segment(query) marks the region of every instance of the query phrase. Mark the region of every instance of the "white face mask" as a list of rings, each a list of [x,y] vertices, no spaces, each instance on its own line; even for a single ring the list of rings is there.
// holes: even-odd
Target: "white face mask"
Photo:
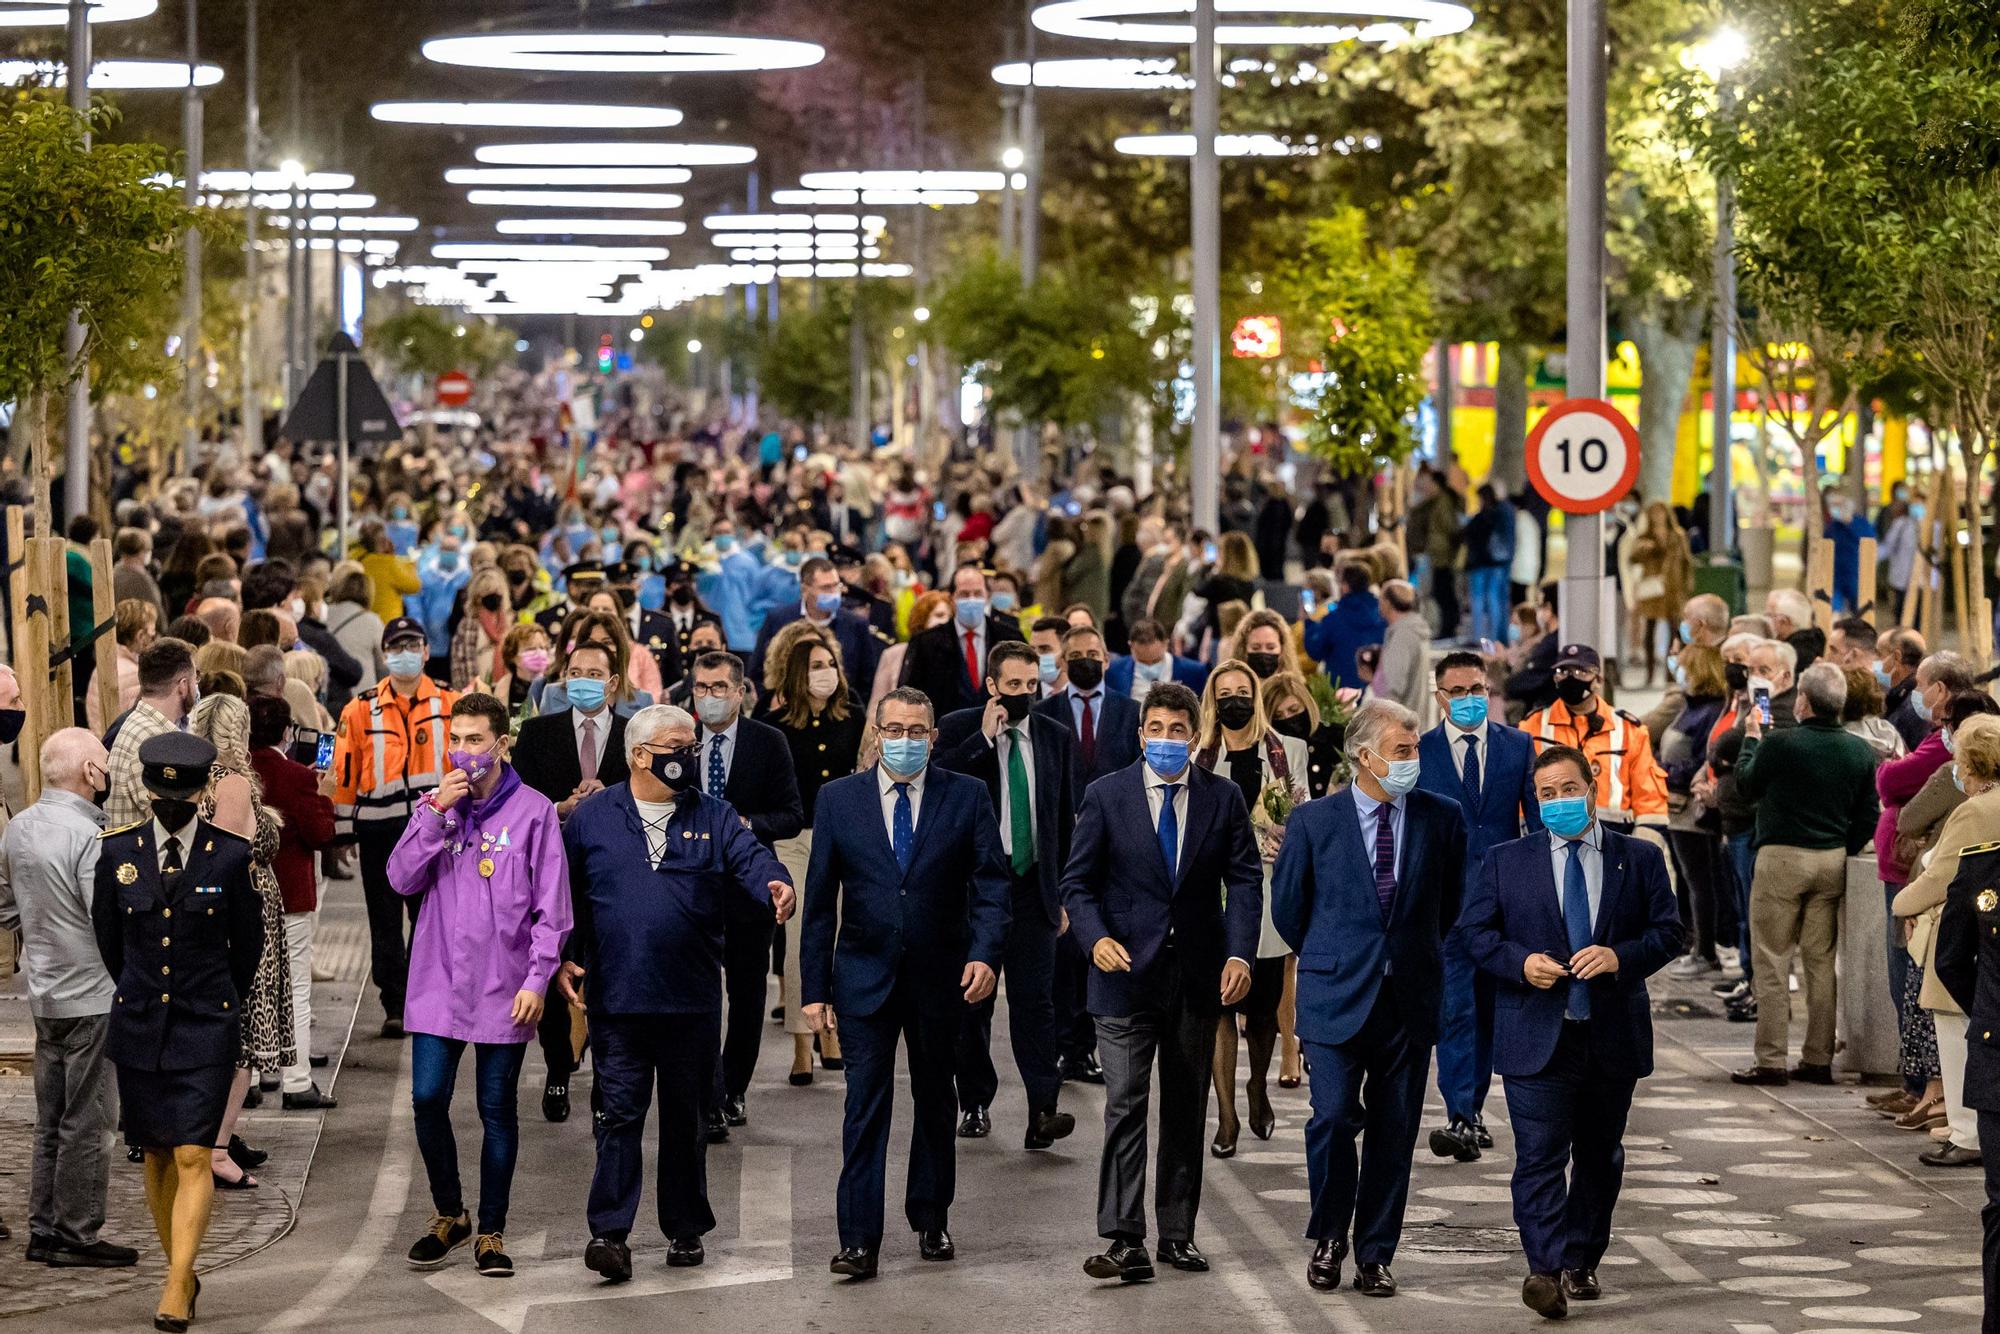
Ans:
[[[811,669],[808,674],[808,692],[814,700],[827,700],[837,690],[839,679],[838,669],[831,667]]]

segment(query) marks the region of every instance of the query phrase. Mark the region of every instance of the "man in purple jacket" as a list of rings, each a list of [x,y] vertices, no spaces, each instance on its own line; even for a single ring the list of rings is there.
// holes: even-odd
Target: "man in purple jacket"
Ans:
[[[407,1256],[413,1269],[436,1269],[473,1234],[464,1206],[450,1112],[457,1067],[468,1043],[475,1045],[478,1108],[483,1127],[476,1264],[481,1274],[501,1278],[513,1273],[502,1239],[517,1150],[516,1092],[525,1050],[535,1031],[572,922],[562,830],[553,805],[505,764],[509,718],[505,705],[490,695],[471,693],[457,699],[448,726],[451,768],[430,798],[420,803],[388,861],[388,879],[399,895],[424,897],[413,936],[404,1022],[411,1039],[412,1083],[416,1133],[437,1214]]]

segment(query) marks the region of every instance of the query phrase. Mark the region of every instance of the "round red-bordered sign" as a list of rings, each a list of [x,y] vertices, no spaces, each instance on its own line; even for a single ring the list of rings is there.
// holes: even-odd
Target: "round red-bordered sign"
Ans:
[[[1632,423],[1610,403],[1599,399],[1570,399],[1553,406],[1536,424],[1526,441],[1526,467],[1530,483],[1552,506],[1571,514],[1595,514],[1608,509],[1631,492],[1640,468],[1640,440]]]
[[[438,404],[448,407],[459,407],[469,402],[473,389],[473,381],[464,372],[450,371],[438,377],[435,388]]]

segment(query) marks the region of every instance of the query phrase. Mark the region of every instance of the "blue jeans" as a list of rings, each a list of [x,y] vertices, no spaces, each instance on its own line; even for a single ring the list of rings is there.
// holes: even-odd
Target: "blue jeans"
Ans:
[[[517,1089],[526,1042],[506,1044],[475,1044],[476,1102],[483,1129],[478,1226],[479,1233],[499,1233],[505,1229],[518,1146]],[[425,1165],[436,1213],[454,1218],[465,1211],[450,1113],[458,1065],[468,1043],[428,1034],[411,1034],[412,1092],[416,1138]]]
[[[1738,940],[1740,960],[1745,982],[1753,978],[1749,907],[1755,857],[1752,831],[1726,836],[1728,852],[1727,862],[1732,874],[1739,925]]]
[[[1467,576],[1471,606],[1472,632],[1475,637],[1491,639],[1502,644],[1506,643],[1509,620],[1509,566],[1502,565],[1468,569]]]

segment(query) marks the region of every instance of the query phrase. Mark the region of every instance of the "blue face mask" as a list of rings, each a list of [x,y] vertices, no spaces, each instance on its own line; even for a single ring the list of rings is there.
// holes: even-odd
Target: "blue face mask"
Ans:
[[[1687,669],[1683,663],[1676,659],[1672,664],[1672,674],[1676,683],[1685,693],[1689,688],[1689,679]]]
[[[1910,697],[1910,703],[1918,718],[1926,723],[1933,721],[1933,711],[1923,693],[1919,690],[1912,693]]]
[[[1144,760],[1155,775],[1165,779],[1179,776],[1187,767],[1190,747],[1188,741],[1163,738],[1151,738],[1144,741]]]
[[[1383,776],[1377,776],[1377,780],[1392,800],[1402,797],[1415,788],[1419,779],[1421,766],[1418,759],[1387,760],[1389,772]]]
[[[1964,781],[1959,767],[1955,762],[1951,767],[1951,775],[1954,786],[1962,793],[1966,792]]]
[[[968,597],[955,600],[955,614],[957,622],[964,629],[977,629],[984,621],[988,604],[984,598]]]
[[[1695,643],[1695,636],[1693,626],[1684,619],[1679,622],[1678,629],[1682,642],[1690,644]]]
[[[993,611],[1001,613],[1011,613],[1017,605],[1017,599],[1014,593],[1003,590],[999,590],[992,593],[990,603]]]
[[[820,615],[832,618],[842,607],[842,595],[838,593],[829,593],[815,596],[814,605]]]
[[[1540,801],[1539,811],[1542,822],[1548,830],[1563,838],[1577,838],[1588,828],[1591,818],[1588,799],[1578,796]]]
[[[1448,714],[1452,723],[1466,730],[1474,729],[1487,720],[1489,703],[1487,695],[1452,698],[1448,704]]]
[[[804,552],[797,550],[787,550],[781,555],[782,563],[789,568],[797,569],[804,562]]]
[[[441,570],[452,571],[458,567],[459,553],[455,551],[441,551],[438,555],[438,565]]]
[[[1038,658],[1038,676],[1042,684],[1047,685],[1053,684],[1057,679],[1060,673],[1060,664],[1056,655],[1052,654],[1040,654]]]
[[[1949,755],[1956,755],[1954,734],[1948,729],[1940,729],[1940,735],[1944,748]]]
[[[1886,690],[1892,687],[1892,681],[1889,673],[1881,662],[1876,662],[1872,667],[1874,677],[1878,684]]]
[[[930,743],[928,739],[893,738],[884,740],[881,744],[881,756],[883,764],[896,775],[912,776],[924,769],[928,761]]]
[[[568,697],[572,705],[585,712],[593,712],[602,707],[606,697],[607,682],[592,678],[571,678],[565,682]]]
[[[401,650],[386,653],[386,662],[390,675],[400,677],[415,677],[423,670],[424,654],[416,650]]]
[[[719,553],[728,553],[735,548],[736,540],[733,534],[717,534],[713,539],[714,548]]]

